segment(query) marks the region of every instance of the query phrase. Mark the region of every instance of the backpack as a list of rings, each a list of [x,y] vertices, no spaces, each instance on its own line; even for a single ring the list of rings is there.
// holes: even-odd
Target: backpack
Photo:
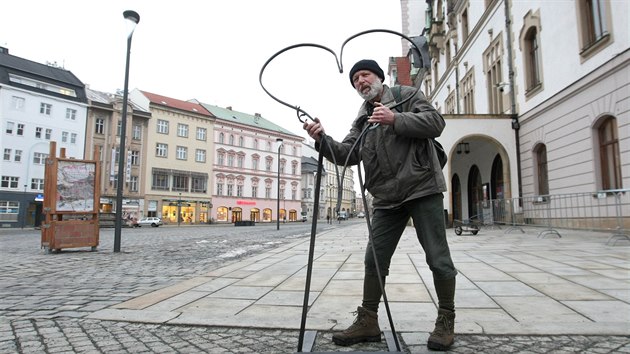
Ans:
[[[448,160],[448,157],[442,145],[434,138],[429,138],[433,145],[437,155],[440,164],[442,169],[443,169],[446,164]],[[394,96],[396,102],[402,102],[401,90],[401,86],[395,86],[390,88]],[[402,112],[400,107],[395,108],[398,112]]]

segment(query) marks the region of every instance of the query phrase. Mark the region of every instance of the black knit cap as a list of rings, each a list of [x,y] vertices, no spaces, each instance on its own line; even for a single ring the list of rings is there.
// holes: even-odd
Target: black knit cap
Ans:
[[[354,65],[350,71],[349,76],[351,84],[354,88],[353,77],[355,73],[361,70],[368,70],[372,72],[380,78],[382,83],[385,79],[383,70],[380,67],[376,61],[368,59],[364,59],[359,61]]]

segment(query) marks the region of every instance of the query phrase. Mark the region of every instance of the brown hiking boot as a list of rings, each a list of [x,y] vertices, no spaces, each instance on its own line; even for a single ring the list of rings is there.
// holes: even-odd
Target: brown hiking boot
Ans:
[[[427,348],[435,350],[444,351],[448,350],[454,341],[454,326],[455,312],[443,309],[438,309],[438,316],[436,320],[434,331],[430,335],[427,344]]]
[[[376,312],[371,311],[359,306],[355,312],[356,318],[352,325],[345,330],[341,332],[334,333],[332,339],[335,344],[343,346],[347,346],[361,342],[381,342],[381,333],[378,321],[378,316]]]

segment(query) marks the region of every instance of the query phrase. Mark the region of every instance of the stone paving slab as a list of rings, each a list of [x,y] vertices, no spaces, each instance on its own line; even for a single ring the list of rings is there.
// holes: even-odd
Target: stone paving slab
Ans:
[[[452,255],[458,271],[456,298],[456,332],[475,334],[561,335],[566,334],[595,335],[630,335],[630,249],[627,245],[607,246],[606,241],[610,235],[590,232],[563,231],[563,237],[538,238],[538,229],[513,234],[494,228],[484,229],[476,236],[448,236]],[[196,277],[93,313],[89,318],[138,322],[237,327],[299,329],[305,285],[309,240],[302,239],[224,267],[208,271],[204,276]],[[357,224],[328,232],[316,238],[307,323],[307,329],[327,330],[344,328],[353,321],[353,313],[362,298],[363,257],[368,236],[365,225]],[[401,333],[431,331],[436,312],[435,295],[431,274],[424,261],[424,255],[412,229],[408,228],[403,236],[393,259],[386,290],[395,327]],[[385,309],[382,303],[379,319],[383,329],[390,328]]]

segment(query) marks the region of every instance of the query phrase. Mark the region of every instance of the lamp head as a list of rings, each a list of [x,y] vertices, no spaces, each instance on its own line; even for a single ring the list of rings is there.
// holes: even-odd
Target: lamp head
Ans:
[[[128,38],[129,36],[130,38],[134,31],[137,24],[139,23],[140,17],[138,13],[132,10],[127,10],[123,12],[123,15],[126,21],[126,23],[128,27]]]

